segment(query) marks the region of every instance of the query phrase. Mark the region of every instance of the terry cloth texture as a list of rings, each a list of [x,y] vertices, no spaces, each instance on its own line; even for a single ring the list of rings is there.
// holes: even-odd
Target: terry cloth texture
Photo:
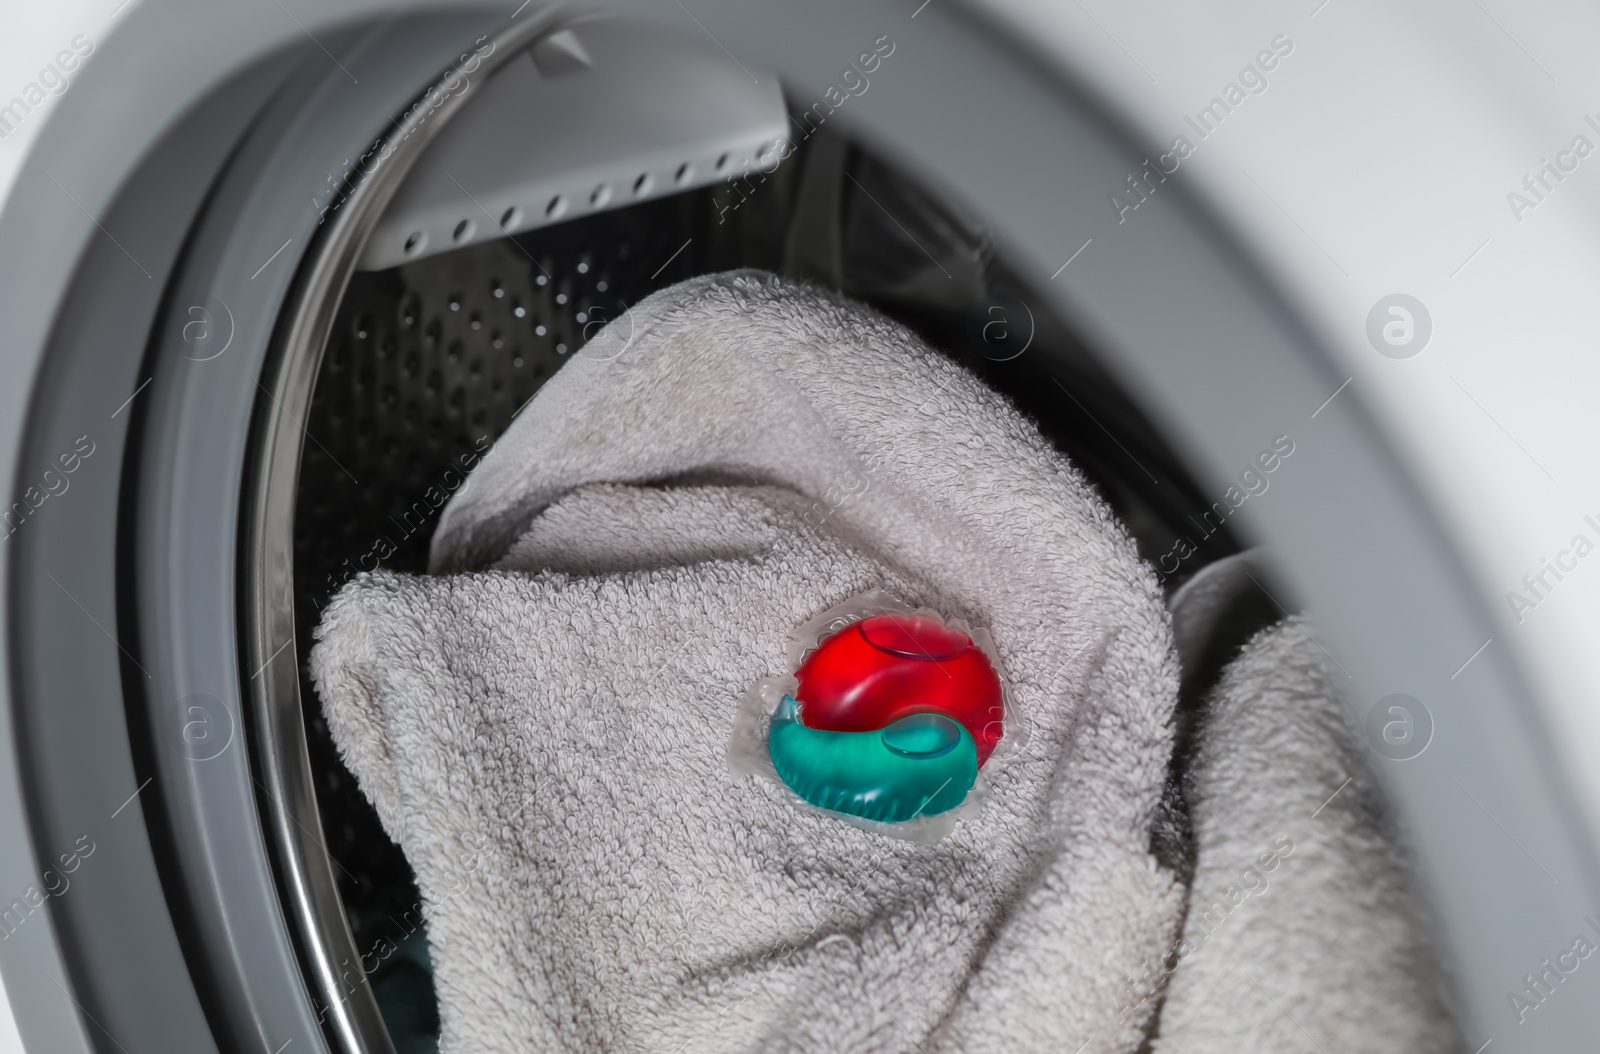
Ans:
[[[1054,1051],[1132,1054],[1156,1028],[1161,999],[1129,997],[1129,983],[1179,941],[1188,889],[1151,847],[1172,751],[1178,673],[1170,626],[1153,573],[1093,489],[1007,402],[896,323],[839,296],[752,271],[695,279],[652,296],[603,331],[544,387],[445,510],[431,550],[435,577],[367,573],[342,589],[319,625],[311,666],[335,742],[418,875],[441,1002],[442,1051]],[[871,587],[989,628],[1026,735],[1015,757],[985,769],[992,790],[981,812],[932,845],[894,839],[794,805],[780,786],[730,773],[725,754],[740,696],[758,679],[786,674],[785,644],[797,625]]]
[[[1356,1054],[1404,1051],[1426,1054],[1467,1049],[1448,1009],[1446,985],[1403,859],[1363,752],[1358,749],[1339,699],[1345,675],[1295,620],[1259,632],[1227,667],[1211,696],[1187,786],[1195,841],[1200,849],[1182,940],[1171,957],[1139,976],[1132,999],[1143,999],[1170,969],[1155,1054],[1225,1051],[1252,1054],[1304,1049]]]

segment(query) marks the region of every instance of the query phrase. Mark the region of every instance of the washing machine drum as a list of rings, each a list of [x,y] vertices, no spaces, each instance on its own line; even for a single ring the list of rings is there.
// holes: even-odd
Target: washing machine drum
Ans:
[[[422,573],[442,503],[435,482],[472,465],[550,378],[598,332],[652,293],[692,276],[753,267],[835,288],[898,320],[1010,398],[1090,478],[1174,596],[1194,574],[1245,549],[1231,519],[1196,526],[1229,480],[1284,428],[1268,406],[1319,403],[1336,384],[1323,354],[1238,242],[1179,187],[1128,236],[1104,200],[1144,156],[1095,105],[999,29],[924,5],[914,22],[830,4],[825,11],[727,7],[712,26],[526,8],[512,18],[471,10],[348,21],[236,65],[133,164],[72,277],[30,405],[22,465],[78,450],[80,486],[10,534],[15,702],[34,849],[49,860],[86,835],[97,848],[43,923],[11,927],[68,988],[82,1019],[22,970],[5,976],[31,1049],[116,1049],[431,1050],[440,1024],[414,877],[333,746],[305,662],[322,607],[355,573],[380,567]],[[1256,574],[1204,640],[1185,649],[1184,706],[1193,706],[1240,643],[1303,595],[1342,620],[1343,658],[1373,683],[1406,684],[1406,671],[1446,660],[1432,637],[1405,651],[1390,646],[1395,628],[1432,623],[1441,641],[1485,618],[1401,473],[1349,398],[1318,418],[1318,445],[1284,516],[1257,524],[1272,550],[1229,564]],[[1467,1022],[1501,980],[1462,949],[1489,947],[1466,929],[1499,881],[1448,866],[1471,840],[1421,776],[1380,772],[1404,829],[1433,824],[1415,848]],[[1561,930],[1585,912],[1541,889],[1518,909]],[[1441,761],[1474,756],[1473,735],[1528,738],[1504,723],[1432,744]],[[1561,792],[1517,746],[1521,794],[1558,804]],[[1363,591],[1392,600],[1374,614]]]

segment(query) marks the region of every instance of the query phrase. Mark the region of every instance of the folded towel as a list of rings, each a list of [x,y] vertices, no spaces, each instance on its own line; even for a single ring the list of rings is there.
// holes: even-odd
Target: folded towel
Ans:
[[[1174,853],[1169,773],[1179,678],[1169,621],[1153,573],[1094,490],[1001,398],[897,324],[840,296],[750,271],[695,279],[652,296],[606,328],[541,390],[446,509],[432,544],[433,577],[362,574],[328,606],[311,666],[335,742],[418,875],[440,996],[443,1052],[488,1050],[1129,1052],[1148,1044],[1167,1019],[1198,1036],[1194,1008],[1163,1007],[1165,970],[1145,997],[1129,985],[1171,954],[1183,935],[1189,866]],[[741,695],[759,679],[791,673],[784,646],[797,625],[869,588],[988,628],[1023,725],[980,810],[931,845],[889,838],[795,804],[779,785],[731,772],[725,756]],[[1212,994],[1203,966],[1220,941],[1177,969]]]
[[[1153,1054],[1224,1051],[1262,1054],[1307,1046],[1349,1054],[1395,1051],[1440,1052],[1464,1049],[1446,981],[1398,832],[1345,705],[1352,680],[1303,620],[1284,618],[1261,550],[1253,549],[1213,562],[1184,584],[1169,601],[1181,666],[1179,756],[1196,860],[1182,940],[1163,958],[1129,979],[1129,1009],[1161,1002]]]
[[[1348,727],[1340,700],[1347,677],[1304,626],[1287,620],[1254,636],[1223,674],[1208,708],[1188,786],[1196,842],[1201,846],[1182,939],[1167,960],[1141,976],[1141,994],[1159,986],[1159,975],[1175,966],[1166,988],[1155,1054],[1321,1049],[1341,1054],[1432,1053],[1466,1049],[1447,1006],[1444,980],[1373,776]]]
[[[1184,889],[1147,848],[1167,766],[1177,672],[1159,591],[1125,533],[1080,476],[997,395],[890,320],[828,293],[750,273],[697,279],[651,297],[605,330],[545,386],[446,510],[433,544],[435,569],[498,568],[448,577],[363,576],[328,607],[311,662],[336,742],[418,874],[442,1000],[442,1050],[848,1050],[1128,1050],[1140,1043],[1144,1023],[1118,1014],[1124,976],[1176,939]],[[793,804],[770,782],[732,776],[724,757],[740,695],[759,678],[785,674],[788,634],[819,612],[871,587],[988,628],[1027,725],[1027,748],[994,774],[984,810],[933,845],[887,839]]]

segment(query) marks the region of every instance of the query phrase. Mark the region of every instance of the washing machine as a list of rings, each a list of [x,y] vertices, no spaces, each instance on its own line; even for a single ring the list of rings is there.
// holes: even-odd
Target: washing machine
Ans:
[[[1576,5],[1211,2],[612,0],[604,5],[387,0],[127,0],[25,13],[0,65],[0,456],[5,720],[0,725],[0,964],[8,1010],[0,1046],[34,1052],[241,1051],[382,1054],[434,1050],[439,1024],[416,887],[321,723],[304,661],[321,605],[358,570],[424,570],[439,477],[468,471],[563,362],[652,291],[698,274],[755,266],[837,288],[893,316],[1010,396],[1095,483],[1172,594],[1217,559],[1252,551],[1268,617],[1294,614],[1334,665],[1413,864],[1468,1051],[1573,1051],[1600,1038],[1600,965],[1577,970],[1530,1012],[1526,978],[1585,933],[1600,941],[1600,561],[1586,561],[1600,535],[1592,291],[1600,280],[1598,15]],[[1294,450],[1264,487],[1251,466],[1281,436]],[[399,953],[370,968],[363,950],[400,927]]]

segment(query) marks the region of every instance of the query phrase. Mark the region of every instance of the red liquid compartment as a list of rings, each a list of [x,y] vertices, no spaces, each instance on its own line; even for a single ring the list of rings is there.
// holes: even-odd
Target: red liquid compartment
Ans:
[[[879,729],[915,712],[937,712],[963,723],[974,738],[980,767],[987,759],[1002,735],[1003,704],[1000,681],[987,656],[964,634],[926,616],[883,614],[866,617],[825,639],[797,670],[802,723],[811,728],[850,732]]]

